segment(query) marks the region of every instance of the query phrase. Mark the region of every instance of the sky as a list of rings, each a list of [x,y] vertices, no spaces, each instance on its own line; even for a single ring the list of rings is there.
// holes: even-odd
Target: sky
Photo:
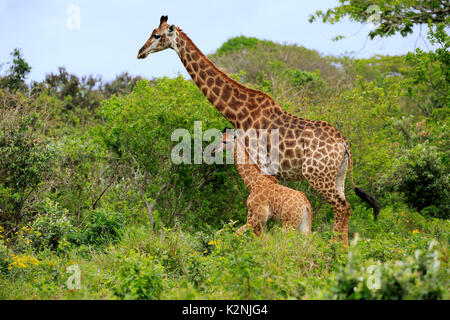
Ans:
[[[287,44],[297,44],[327,55],[338,55],[347,54],[357,58],[366,58],[377,54],[390,55],[404,54],[417,48],[427,49],[432,46],[425,42],[427,30],[416,28],[414,34],[405,38],[398,36],[370,41],[367,37],[369,30],[368,25],[347,21],[332,25],[320,22],[308,23],[308,16],[318,10],[325,10],[338,4],[338,0],[317,0],[313,1],[295,0],[228,0],[224,1],[190,0],[153,1],[147,0],[0,0],[0,63],[10,61],[10,53],[16,48],[20,48],[25,59],[32,67],[29,79],[42,82],[46,74],[57,71],[62,65],[71,73],[81,76],[88,75],[99,76],[108,81],[124,71],[150,79],[163,76],[175,77],[179,74],[188,76],[175,51],[168,50],[154,54],[143,60],[137,60],[137,52],[157,26],[161,15],[169,15],[169,23],[180,26],[205,54],[212,53],[231,37],[245,35]],[[335,42],[331,39],[338,35],[345,35],[346,39]],[[1,74],[5,72],[4,65]]]

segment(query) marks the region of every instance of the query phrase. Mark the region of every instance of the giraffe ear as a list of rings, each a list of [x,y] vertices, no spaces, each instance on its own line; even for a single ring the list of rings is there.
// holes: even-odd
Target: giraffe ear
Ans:
[[[160,21],[160,27],[163,23],[167,23],[168,19],[168,18],[167,14],[166,16],[162,15],[164,16],[161,16]]]

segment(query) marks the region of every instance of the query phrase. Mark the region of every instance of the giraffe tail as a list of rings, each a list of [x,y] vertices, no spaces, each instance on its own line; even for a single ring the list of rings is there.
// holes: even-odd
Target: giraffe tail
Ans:
[[[374,220],[376,221],[380,210],[380,206],[377,201],[373,196],[366,192],[361,188],[356,187],[354,182],[353,171],[353,162],[349,143],[346,141],[347,152],[349,157],[349,160],[350,174],[352,186],[354,190],[356,195],[363,201],[369,204],[373,209]]]

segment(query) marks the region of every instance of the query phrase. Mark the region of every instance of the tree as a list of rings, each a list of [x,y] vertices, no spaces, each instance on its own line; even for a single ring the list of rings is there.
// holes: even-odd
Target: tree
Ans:
[[[115,169],[119,181],[123,181],[130,185],[138,194],[152,226],[172,225],[177,221],[182,221],[191,226],[219,224],[236,215],[242,207],[243,198],[242,185],[235,187],[239,178],[238,174],[230,175],[233,166],[218,165],[192,165],[192,161],[178,164],[171,160],[172,149],[181,142],[172,140],[172,133],[177,129],[183,128],[193,134],[195,121],[202,120],[203,130],[226,127],[226,122],[210,104],[194,83],[181,77],[173,79],[163,78],[150,82],[146,80],[138,81],[132,93],[126,96],[114,96],[103,102],[99,111],[105,123],[98,135],[111,152],[111,168]],[[186,137],[189,147],[193,146],[194,136],[190,134]],[[185,152],[193,158],[193,147]],[[203,141],[203,146],[209,145],[208,141]]]
[[[54,149],[39,138],[37,132],[39,120],[37,114],[31,113],[16,115],[17,110],[13,110],[9,112],[3,112],[0,118],[0,224],[6,226],[7,229],[14,228],[26,218],[26,211],[32,211],[33,201],[33,197],[38,194],[54,161],[56,154]]]
[[[11,54],[12,60],[9,64],[11,64],[9,71],[4,77],[0,77],[0,88],[8,89],[12,92],[19,91],[26,91],[28,88],[25,82],[27,76],[31,70],[31,66],[23,59],[22,54],[19,49],[16,48]]]
[[[384,37],[391,36],[399,32],[403,37],[413,32],[413,26],[431,23],[444,23],[450,12],[450,2],[446,0],[373,0],[369,1],[365,0],[339,0],[340,5],[330,9],[325,12],[318,10],[315,14],[311,15],[309,21],[312,22],[320,17],[324,23],[329,23],[334,24],[342,20],[347,17],[353,21],[364,23],[376,20],[378,27],[368,33],[371,39],[377,36]]]

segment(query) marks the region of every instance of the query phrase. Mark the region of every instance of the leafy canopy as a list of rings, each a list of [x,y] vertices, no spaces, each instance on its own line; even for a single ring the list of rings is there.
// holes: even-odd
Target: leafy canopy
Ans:
[[[339,0],[339,5],[326,11],[319,10],[310,16],[309,21],[312,22],[319,18],[325,23],[327,22],[333,24],[342,21],[345,17],[353,21],[364,23],[369,22],[373,19],[379,19],[379,27],[369,33],[371,40],[377,36],[384,37],[391,36],[399,32],[403,36],[413,33],[413,26],[425,24],[429,22],[436,23],[444,23],[450,12],[450,5],[449,1],[433,0],[374,0],[370,1],[362,0]]]

